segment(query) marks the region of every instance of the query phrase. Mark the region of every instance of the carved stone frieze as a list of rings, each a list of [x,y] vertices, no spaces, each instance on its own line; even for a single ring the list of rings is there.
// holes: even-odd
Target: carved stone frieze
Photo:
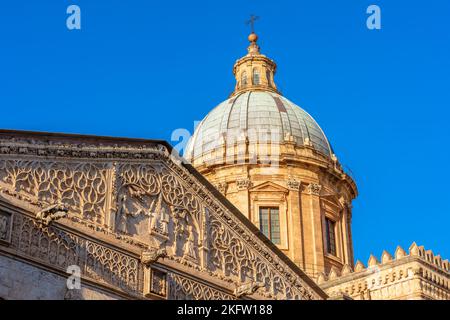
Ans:
[[[41,206],[44,208],[55,203],[62,203],[66,204],[70,212],[94,223],[102,225],[105,221],[105,211],[107,192],[107,182],[106,175],[109,164],[105,163],[96,164],[85,162],[63,162],[15,159],[0,159],[0,190],[14,196],[24,199]]]
[[[299,191],[300,189],[301,182],[291,177],[290,177],[287,182],[288,189],[295,191]]]
[[[12,219],[12,214],[8,212],[2,211],[0,211],[0,241],[8,242],[9,243],[11,239]]]
[[[243,190],[248,189],[252,187],[252,183],[250,179],[246,178],[244,179],[239,179],[236,181],[237,189],[239,190]]]
[[[59,220],[59,219],[67,217],[68,213],[68,209],[66,205],[60,203],[56,203],[46,207],[40,211],[36,214],[36,217],[40,223],[47,226],[53,221]]]
[[[167,284],[166,273],[160,270],[156,269],[151,269],[150,290],[150,292],[159,296],[163,297],[167,297]]]
[[[249,282],[242,284],[235,289],[234,293],[238,299],[239,298],[243,296],[244,296],[253,294],[256,290],[264,286],[264,284],[262,283],[250,281]]]
[[[141,262],[145,265],[147,266],[154,263],[160,258],[167,256],[167,253],[165,248],[158,249],[154,248],[150,248],[149,250],[145,251],[142,252],[141,257]]]
[[[228,186],[226,182],[220,182],[215,185],[215,186],[218,191],[224,195],[226,195],[227,187]]]
[[[231,295],[207,285],[201,283],[174,273],[167,274],[168,278],[169,292],[168,298],[171,300],[234,300],[235,298]]]
[[[14,214],[12,233],[12,237],[10,247],[14,249],[19,254],[36,260],[47,265],[65,272],[68,266],[75,265],[79,266],[82,275],[96,281],[117,287],[127,292],[136,294],[140,291],[139,278],[141,273],[139,261],[137,259],[119,252],[88,239],[67,232],[53,226],[45,227],[40,227],[36,220],[21,214]]]
[[[308,194],[315,195],[319,196],[322,188],[323,187],[319,184],[315,183],[311,183],[307,185],[306,190]]]
[[[149,264],[164,255],[167,259],[225,281],[233,288],[250,281],[259,284],[251,288],[261,296],[277,299],[321,299],[322,297],[251,231],[221,202],[183,166],[172,161],[167,151],[157,147],[146,148],[108,147],[99,146],[88,150],[86,146],[46,144],[41,141],[36,145],[20,141],[20,150],[0,140],[0,147],[4,147],[3,154],[8,154],[7,159],[0,153],[0,191],[45,208],[53,203],[63,203],[67,205],[71,221],[92,227],[94,231],[112,235],[142,250],[142,262]],[[114,251],[95,242],[66,233],[51,225],[36,231],[33,222],[25,223],[26,218],[20,218],[14,228],[16,232],[13,244],[27,254],[38,255],[52,265],[58,262],[82,264],[85,276],[136,291],[140,285],[139,279],[142,266],[139,260]],[[177,275],[169,276],[169,286],[180,286],[183,282],[199,293],[189,293],[194,298],[222,296],[211,289],[206,290],[203,285],[191,283],[189,279],[183,280]],[[56,257],[66,251],[57,249],[63,242],[64,237],[73,239],[64,258]],[[250,188],[250,180],[244,179],[237,182],[239,188]],[[38,243],[31,252],[31,232],[39,234],[36,239]],[[126,261],[126,267],[117,267],[117,263]],[[95,158],[96,162],[86,161],[83,157]],[[35,160],[22,158],[30,153]],[[145,252],[150,248],[159,248],[154,252]]]

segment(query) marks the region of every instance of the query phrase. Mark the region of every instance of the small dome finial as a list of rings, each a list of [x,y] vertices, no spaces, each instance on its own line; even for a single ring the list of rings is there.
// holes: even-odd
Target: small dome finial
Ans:
[[[258,38],[257,33],[256,35],[253,31],[248,37],[249,42],[254,43],[258,40]]]

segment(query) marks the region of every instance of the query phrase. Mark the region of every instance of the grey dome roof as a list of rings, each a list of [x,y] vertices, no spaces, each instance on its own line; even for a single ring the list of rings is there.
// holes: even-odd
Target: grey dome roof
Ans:
[[[184,154],[187,160],[196,159],[221,144],[220,137],[232,131],[239,132],[245,135],[252,131],[277,131],[279,135],[279,143],[283,143],[288,135],[294,141],[297,146],[303,146],[307,144],[325,156],[330,157],[334,153],[325,135],[314,119],[305,111],[284,97],[274,92],[264,91],[246,91],[230,98],[221,103],[216,107],[198,124],[193,135],[189,141]]]

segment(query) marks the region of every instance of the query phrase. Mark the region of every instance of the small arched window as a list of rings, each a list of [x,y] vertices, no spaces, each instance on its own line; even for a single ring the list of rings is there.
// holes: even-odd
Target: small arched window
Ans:
[[[253,69],[253,85],[260,85],[260,74],[258,70],[258,69],[254,68],[256,69]]]
[[[242,86],[246,86],[247,84],[247,76],[246,71],[243,71],[241,75],[241,84]]]

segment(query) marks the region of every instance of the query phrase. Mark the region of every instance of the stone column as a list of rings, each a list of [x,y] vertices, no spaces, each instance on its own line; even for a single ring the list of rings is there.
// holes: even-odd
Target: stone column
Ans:
[[[345,208],[346,208],[345,213],[346,211],[346,220],[348,243],[348,247],[349,261],[351,266],[355,265],[354,264],[353,245],[352,237],[351,220],[352,219],[351,204],[347,204]]]
[[[344,208],[343,207],[341,217],[343,236],[343,244],[344,254],[343,258],[344,262],[352,267],[353,267],[353,264],[351,250],[351,240],[349,234],[350,226],[349,228],[348,221],[348,216],[347,207],[346,203],[342,203]]]
[[[290,257],[296,265],[303,269],[304,267],[304,256],[303,249],[304,245],[303,236],[303,229],[301,217],[300,188],[300,182],[290,177],[287,182],[288,190],[289,188],[288,203],[289,211],[287,231],[288,229],[288,236]]]
[[[305,271],[311,276],[316,277],[319,273],[324,271],[324,249],[320,200],[320,195],[321,185],[314,183],[309,183],[306,187],[302,196],[301,204],[304,229],[304,233]]]
[[[252,214],[250,211],[250,206],[249,191],[248,189],[252,187],[252,183],[250,179],[249,178],[246,178],[242,179],[237,179],[236,181],[237,193],[236,198],[234,202],[237,207],[249,220],[253,221]]]

